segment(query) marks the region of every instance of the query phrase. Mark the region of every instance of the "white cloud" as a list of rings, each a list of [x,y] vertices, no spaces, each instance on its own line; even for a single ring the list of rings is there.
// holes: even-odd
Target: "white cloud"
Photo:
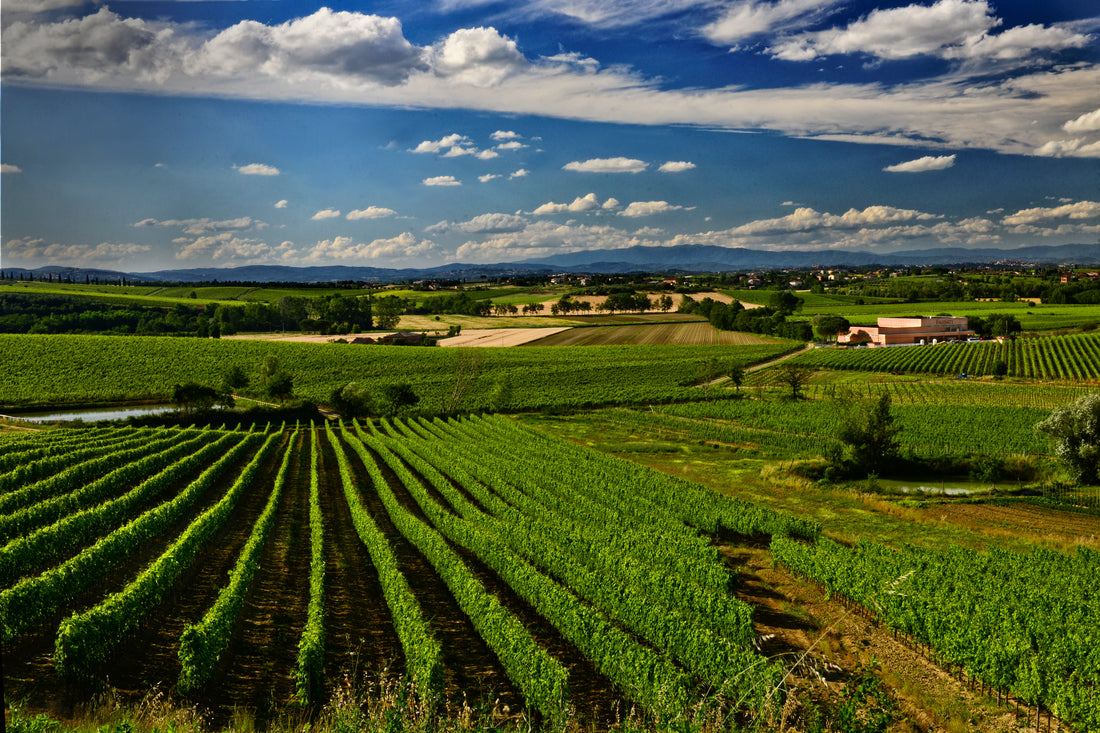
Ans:
[[[596,210],[602,208],[595,193],[590,193],[582,197],[575,198],[573,202],[569,204],[549,202],[538,207],[532,212],[535,215],[546,215],[564,213],[578,213]]]
[[[513,141],[519,139],[521,136],[517,133],[513,131],[498,130],[493,132],[490,136],[492,140],[500,142],[505,141]]]
[[[357,243],[350,237],[340,237],[321,241],[309,249],[304,258],[306,262],[317,263],[345,262],[350,263],[382,259],[403,259],[428,255],[436,249],[436,244],[430,240],[420,240],[409,231],[395,237],[386,239],[377,239],[369,243]]]
[[[238,172],[243,175],[272,176],[276,176],[280,175],[280,170],[273,166],[257,163],[253,163],[242,166],[235,167]]]
[[[0,174],[13,174],[22,173],[21,169],[18,165],[3,163],[5,164],[0,164]]]
[[[1032,224],[1043,221],[1065,218],[1073,220],[1080,220],[1094,218],[1100,218],[1100,202],[1094,201],[1079,201],[1077,202],[1056,207],[1039,207],[1020,210],[1013,214],[1004,217],[1004,223],[1009,225]]]
[[[604,203],[601,208],[606,211],[610,211],[619,208],[620,204],[619,200],[613,197],[609,197]]]
[[[1033,25],[1010,28],[998,35],[991,35],[990,31],[1002,23],[986,0],[939,0],[930,6],[916,4],[888,9],[876,9],[845,27],[799,34],[782,39],[768,50],[776,57],[790,61],[808,61],[825,55],[863,53],[882,59],[901,59],[924,54],[947,59],[983,59],[1010,60],[1029,58],[1036,52],[1083,46],[1089,41],[1088,37],[1065,28]]]
[[[1100,131],[1100,109],[1083,114],[1076,118],[1067,122],[1063,126],[1064,130],[1072,134],[1078,134],[1097,131]]]
[[[633,218],[653,215],[675,211],[684,209],[685,207],[678,205],[674,205],[662,200],[658,201],[632,202],[623,210],[618,215]]]
[[[430,186],[460,186],[461,182],[457,180],[454,176],[448,175],[440,176],[426,178],[422,180],[423,185]]]
[[[292,20],[277,26],[268,26],[252,20],[243,21],[222,31],[204,43],[197,52],[188,55],[186,68],[189,73],[230,77],[257,72],[271,78],[308,82],[333,78],[343,78],[386,86],[402,84],[415,72],[427,69],[424,51],[412,45],[404,38],[401,23],[397,19],[352,12],[336,12],[323,7],[309,16]]]
[[[342,213],[338,210],[332,209],[324,209],[316,212],[311,218],[311,220],[318,221],[340,217]]]
[[[486,174],[478,176],[478,180],[483,183],[485,183],[498,178],[501,178],[501,175],[497,174]]]
[[[444,221],[427,228],[426,232],[431,233],[451,231],[457,231],[470,234],[492,234],[522,231],[528,224],[527,219],[517,215],[498,213],[488,213],[477,216],[466,222],[452,223]]]
[[[356,220],[384,218],[396,215],[396,211],[390,208],[371,206],[366,207],[368,208],[354,210],[349,212],[346,217],[349,220]]]
[[[596,173],[638,173],[643,171],[649,166],[644,161],[622,157],[601,159],[591,159],[584,161],[574,161],[564,165],[563,169],[577,172]]]
[[[487,150],[482,150],[476,154],[476,158],[483,160],[495,159],[495,158],[499,157],[499,153],[498,153],[493,150],[485,149]]]
[[[435,74],[453,82],[484,88],[497,86],[509,76],[525,67],[527,62],[513,40],[501,35],[495,28],[478,27],[457,30],[432,49],[432,67]]]
[[[453,133],[435,141],[425,140],[409,151],[417,154],[432,153],[438,153],[456,148],[461,148],[468,147],[470,143],[470,139],[466,136],[457,133]]]
[[[3,27],[0,48],[5,76],[19,77],[20,83],[139,92],[409,108],[464,109],[511,115],[539,115],[614,124],[683,125],[723,129],[772,131],[792,136],[862,143],[992,149],[1003,153],[1032,155],[1060,134],[1065,123],[1096,109],[1095,89],[1100,87],[1100,65],[1083,63],[1030,72],[986,77],[976,86],[950,76],[905,84],[825,83],[776,88],[670,88],[665,81],[619,65],[603,67],[593,59],[565,52],[520,63],[506,54],[508,72],[492,89],[464,82],[458,62],[441,75],[432,68],[439,54],[429,49],[406,49],[399,37],[387,46],[385,33],[367,32],[372,17],[349,13],[349,41],[330,12],[316,23],[293,26],[304,34],[301,53],[286,51],[284,64],[270,63],[274,47],[293,46],[286,30],[249,21],[236,27],[241,44],[222,43],[218,63],[198,63],[212,54],[209,37],[195,26],[123,18],[104,8],[80,20],[43,21],[15,19]],[[958,36],[955,23],[925,29],[905,13],[926,22],[928,7],[912,5],[885,12],[904,11],[893,28],[873,13],[850,26],[864,37],[845,36],[852,51],[890,47],[882,53],[963,55],[969,45],[943,45]],[[987,3],[952,0],[949,4],[964,21],[972,13],[975,44],[981,39],[982,27],[998,20],[986,15]],[[814,55],[837,40],[803,34],[789,37],[783,43],[799,41]],[[1095,154],[1086,140],[1060,154],[1084,157]],[[890,32],[905,36],[895,45],[888,42]],[[616,5],[627,16],[628,2]]]
[[[811,25],[827,10],[838,4],[839,0],[778,0],[774,2],[761,2],[757,0],[736,0],[725,8],[720,18],[702,28],[702,34],[716,44],[731,44],[755,36],[783,31],[787,32]]]
[[[659,172],[672,173],[676,173],[691,170],[696,168],[696,166],[693,162],[681,161],[667,161],[658,168]]]
[[[883,170],[887,172],[897,172],[910,173],[923,172],[946,169],[954,166],[956,156],[955,154],[944,156],[926,156],[916,159],[884,167]]]
[[[132,226],[137,228],[148,227],[173,228],[181,229],[182,233],[192,236],[199,236],[216,232],[262,230],[268,227],[267,223],[246,216],[227,220],[213,220],[209,218],[195,218],[179,220],[158,220],[154,218],[149,218],[136,222]]]
[[[134,258],[151,250],[149,246],[131,243],[114,243],[104,242],[95,245],[48,243],[42,238],[5,239],[3,246],[4,255],[9,265],[13,262],[23,267],[35,267],[51,265],[78,266],[119,267],[123,265],[132,265]]]
[[[285,209],[288,204],[288,200],[282,199],[274,204],[274,208],[281,209]]]
[[[1100,141],[1092,143],[1086,143],[1084,138],[1072,138],[1074,139],[1051,140],[1038,147],[1034,152],[1037,156],[1056,157],[1074,156],[1079,157],[1100,157]]]
[[[518,141],[512,141],[502,143],[497,145],[495,149],[502,150],[516,150],[523,149],[528,147],[527,145]]]
[[[509,175],[509,179],[514,179],[521,178],[525,177],[529,175],[529,171],[521,168],[513,172]]]

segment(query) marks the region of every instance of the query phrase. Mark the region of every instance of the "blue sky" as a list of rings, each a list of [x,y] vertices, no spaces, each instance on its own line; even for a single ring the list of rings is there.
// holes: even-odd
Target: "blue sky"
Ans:
[[[408,266],[515,261],[580,250],[697,244],[779,250],[861,249],[882,252],[930,247],[1002,247],[1096,241],[1100,234],[1100,8],[1094,0],[535,0],[438,0],[318,4],[300,0],[162,1],[5,0],[0,11],[1,266],[76,265],[141,270],[255,264]]]

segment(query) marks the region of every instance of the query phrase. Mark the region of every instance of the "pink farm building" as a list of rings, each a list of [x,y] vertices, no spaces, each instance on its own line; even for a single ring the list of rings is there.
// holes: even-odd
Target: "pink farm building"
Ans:
[[[964,317],[936,316],[938,317],[889,317],[879,318],[875,327],[861,326],[853,326],[845,333],[838,334],[837,344],[857,344],[866,343],[870,346],[890,346],[924,344],[966,339],[975,335],[974,331],[968,328],[968,319]]]

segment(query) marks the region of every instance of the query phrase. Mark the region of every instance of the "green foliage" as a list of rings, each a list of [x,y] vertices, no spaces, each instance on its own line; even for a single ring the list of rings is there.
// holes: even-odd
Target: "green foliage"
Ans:
[[[812,370],[799,366],[791,361],[787,361],[776,370],[776,381],[784,385],[790,389],[790,400],[797,400],[801,398],[803,389],[806,384],[812,376]]]
[[[1086,484],[1100,484],[1100,393],[1093,393],[1077,399],[1074,403],[1057,408],[1044,420],[1036,425],[1036,430],[1049,436],[1055,441],[1055,453],[1069,471],[1075,481]]]
[[[310,509],[309,513],[311,560],[309,583],[310,590],[306,624],[298,645],[297,667],[294,674],[297,699],[308,705],[319,703],[322,699],[322,691],[325,649],[325,588],[324,519],[320,503],[320,477],[318,471],[318,462],[320,447],[318,430],[311,430],[309,438],[310,462]],[[331,442],[333,438],[330,426],[326,431]]]
[[[995,550],[984,553],[958,547],[933,550],[906,546],[897,550],[863,539],[853,548],[821,537],[812,545],[778,537],[772,539],[772,554],[781,563],[824,584],[830,592],[841,593],[875,613],[888,625],[932,647],[940,665],[964,667],[967,673],[998,689],[1008,691],[1029,704],[1041,703],[1082,731],[1100,728],[1100,711],[1090,690],[1100,681],[1100,660],[1094,652],[1100,645],[1100,605],[1092,595],[1081,590],[1096,587],[1100,573],[1100,554],[1081,546],[1072,555],[1039,548],[1027,554]]]
[[[0,335],[0,374],[4,375],[3,403],[10,405],[93,402],[169,398],[175,383],[206,380],[236,365],[253,372],[267,354],[276,357],[277,366],[292,376],[294,391],[299,397],[316,402],[328,402],[333,390],[355,380],[373,392],[399,376],[408,381],[427,406],[446,405],[454,390],[456,370],[471,349],[392,347],[381,349],[352,345],[234,340],[194,340],[61,335],[45,337]],[[512,410],[616,404],[651,404],[694,398],[695,388],[688,385],[700,360],[715,356],[745,366],[788,352],[789,343],[746,346],[687,346],[525,347],[476,349],[480,363],[478,375],[453,408],[474,411],[490,408],[491,390],[497,379],[506,377],[513,386]],[[257,380],[256,395],[263,389],[263,380]]]
[[[330,399],[330,406],[345,418],[351,418],[364,417],[372,413],[373,401],[370,393],[361,383],[352,381],[334,390]]]
[[[133,632],[164,598],[210,538],[223,524],[245,491],[251,486],[256,474],[276,444],[278,433],[271,433],[224,496],[192,522],[167,550],[122,590],[109,596],[96,606],[69,617],[61,623],[55,643],[54,662],[59,674],[69,678],[87,677],[106,661],[129,634]]]
[[[898,456],[899,446],[897,435],[901,428],[895,424],[890,409],[890,395],[884,392],[879,398],[863,405],[849,415],[837,433],[837,437],[844,447],[844,462],[850,470],[867,475],[883,473]]]
[[[802,366],[828,369],[951,375],[962,373],[977,376],[993,374],[997,364],[1003,361],[1008,376],[1028,379],[1090,381],[1100,379],[1100,335],[1079,333],[1061,336],[1007,340],[1002,343],[996,342],[942,344],[896,348],[850,349],[815,349],[794,357],[792,361]]]
[[[405,408],[414,406],[419,403],[420,399],[413,389],[412,385],[406,382],[388,384],[382,387],[381,394],[381,399],[387,410],[387,414],[393,416]]]
[[[842,316],[835,315],[819,314],[813,318],[813,327],[814,333],[819,339],[826,340],[835,340],[836,336],[840,333],[846,332],[850,327],[850,321]]]
[[[181,665],[178,688],[182,695],[193,694],[210,679],[227,649],[255,572],[259,569],[259,561],[267,538],[271,531],[285,483],[291,457],[298,434],[296,429],[289,439],[270,497],[254,527],[231,572],[228,584],[221,590],[215,603],[198,623],[186,626],[181,636],[178,654]]]

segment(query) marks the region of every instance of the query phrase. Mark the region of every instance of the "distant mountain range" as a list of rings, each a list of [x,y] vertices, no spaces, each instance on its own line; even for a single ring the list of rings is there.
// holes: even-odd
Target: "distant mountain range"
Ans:
[[[481,280],[520,275],[537,275],[563,272],[612,274],[633,272],[678,273],[824,268],[831,267],[970,265],[1019,263],[1041,265],[1100,265],[1100,244],[1068,244],[1055,246],[1030,246],[1013,249],[985,248],[981,249],[947,248],[902,251],[886,254],[847,250],[773,251],[705,245],[684,245],[672,247],[633,247],[624,249],[584,251],[513,263],[478,265],[457,263],[429,268],[396,269],[343,266],[297,267],[262,265],[228,268],[202,268],[135,273],[53,266],[32,270],[8,269],[4,272],[51,273],[83,280],[85,276],[109,280],[125,279],[160,282],[314,282],[359,281],[396,282],[425,279]]]

